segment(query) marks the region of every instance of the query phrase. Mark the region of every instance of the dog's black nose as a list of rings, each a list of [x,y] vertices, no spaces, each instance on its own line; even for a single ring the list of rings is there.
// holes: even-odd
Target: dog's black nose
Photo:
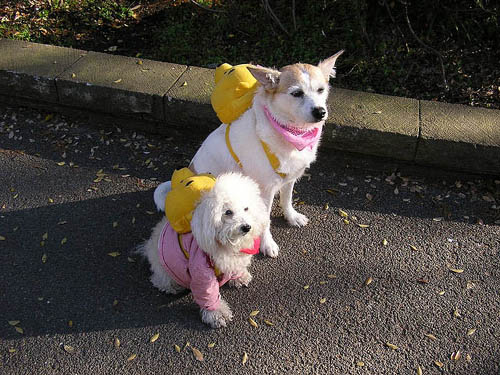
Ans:
[[[321,121],[319,120],[323,120],[326,114],[326,112],[325,108],[321,107],[316,107],[312,109],[312,114],[316,120]]]
[[[251,230],[251,226],[249,224],[245,224],[241,226],[241,230],[243,233],[247,233]]]

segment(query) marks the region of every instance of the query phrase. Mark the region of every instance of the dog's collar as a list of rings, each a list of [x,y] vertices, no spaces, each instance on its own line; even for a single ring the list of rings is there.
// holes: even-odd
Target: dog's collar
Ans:
[[[253,248],[251,248],[241,249],[240,252],[243,253],[251,255],[254,255],[259,253],[260,243],[260,238],[258,237],[254,239],[254,244]]]
[[[290,143],[295,146],[297,150],[301,151],[308,146],[311,150],[317,143],[321,135],[322,125],[313,128],[308,130],[303,130],[299,128],[289,124],[283,124],[273,117],[268,108],[264,105],[263,109],[266,116],[268,120],[275,130],[280,134]]]

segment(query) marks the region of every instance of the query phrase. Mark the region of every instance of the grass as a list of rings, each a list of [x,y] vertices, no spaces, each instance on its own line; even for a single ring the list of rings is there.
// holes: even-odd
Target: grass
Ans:
[[[26,0],[22,2],[11,0],[0,9],[0,36],[98,51],[116,51],[115,53],[177,63],[211,67],[227,61],[233,64],[251,62],[277,67],[298,61],[315,63],[341,49],[346,49],[346,53],[339,59],[337,85],[353,89],[432,100],[439,100],[500,109],[500,43],[499,6],[495,1],[481,0],[463,0],[421,1],[411,3],[407,9],[401,1],[326,0],[318,1],[296,1],[294,9],[291,1],[277,0],[269,3],[279,22],[272,18],[269,9],[264,8],[265,1],[198,0],[199,7],[187,0],[140,0],[132,1],[86,0]]]

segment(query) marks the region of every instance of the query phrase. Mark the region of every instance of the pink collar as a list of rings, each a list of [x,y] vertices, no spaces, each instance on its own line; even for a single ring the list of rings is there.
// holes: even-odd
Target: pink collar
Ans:
[[[259,253],[260,242],[260,238],[258,237],[254,239],[254,244],[253,248],[241,249],[240,252],[247,254],[254,255]]]
[[[263,107],[265,113],[268,120],[276,131],[282,135],[287,141],[295,146],[297,150],[301,151],[308,146],[311,149],[316,145],[321,135],[322,125],[318,126],[306,131],[299,128],[294,127],[291,125],[286,125],[279,122],[274,118],[266,106]]]

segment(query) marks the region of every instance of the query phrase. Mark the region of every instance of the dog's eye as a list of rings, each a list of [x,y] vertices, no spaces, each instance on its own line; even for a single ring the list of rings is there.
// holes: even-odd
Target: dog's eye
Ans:
[[[303,97],[304,93],[302,90],[298,90],[291,93],[291,95],[295,97],[299,97],[297,98]]]
[[[226,210],[225,213],[225,215],[229,216],[233,214],[233,211],[231,210]]]
[[[324,88],[320,88],[316,91],[321,94],[322,93],[324,92]]]
[[[247,207],[243,209],[245,210],[243,211],[248,211],[248,207]]]

